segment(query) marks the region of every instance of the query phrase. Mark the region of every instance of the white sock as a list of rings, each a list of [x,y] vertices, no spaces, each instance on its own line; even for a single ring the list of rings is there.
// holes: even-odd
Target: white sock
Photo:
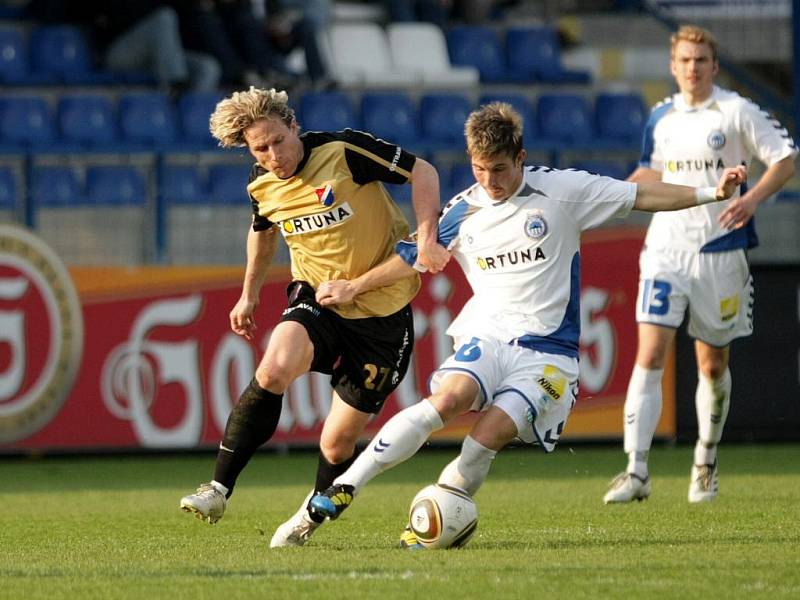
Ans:
[[[443,422],[437,410],[426,398],[418,403],[398,413],[386,422],[367,447],[347,470],[335,480],[334,484],[348,484],[354,486],[356,492],[375,476],[406,460],[415,454],[433,432],[443,427]]]
[[[729,410],[732,381],[729,369],[726,369],[720,378],[713,380],[698,372],[698,383],[695,396],[698,427],[698,438],[694,454],[694,463],[698,465],[707,464],[715,464],[717,444],[720,442]]]
[[[662,383],[663,369],[646,369],[636,364],[633,370],[628,387],[624,407],[624,449],[629,457],[627,471],[635,474],[644,479],[648,476],[647,460],[649,451],[662,408]]]
[[[229,491],[227,487],[213,479],[210,483],[215,489],[227,497],[228,491]]]
[[[467,435],[462,445],[461,454],[444,468],[439,477],[438,483],[460,488],[472,496],[476,493],[486,478],[497,452],[482,445],[471,437]]]

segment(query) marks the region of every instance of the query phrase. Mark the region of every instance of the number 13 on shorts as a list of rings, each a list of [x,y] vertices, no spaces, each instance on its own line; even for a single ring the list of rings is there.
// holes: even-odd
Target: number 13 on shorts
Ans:
[[[640,312],[645,314],[658,315],[662,316],[668,314],[670,305],[669,298],[672,288],[670,283],[662,280],[652,279],[645,279],[641,281],[641,286]]]

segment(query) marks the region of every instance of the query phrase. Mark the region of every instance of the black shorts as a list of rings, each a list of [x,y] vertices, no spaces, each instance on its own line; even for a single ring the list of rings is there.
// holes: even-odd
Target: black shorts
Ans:
[[[281,317],[281,322],[294,321],[304,326],[314,347],[314,356],[310,370],[331,375],[331,384],[339,396],[349,405],[363,412],[378,413],[388,395],[397,387],[407,371],[414,342],[413,315],[409,304],[392,315],[354,319],[346,319],[317,303],[314,290],[307,282],[295,281],[286,288],[290,304]]]

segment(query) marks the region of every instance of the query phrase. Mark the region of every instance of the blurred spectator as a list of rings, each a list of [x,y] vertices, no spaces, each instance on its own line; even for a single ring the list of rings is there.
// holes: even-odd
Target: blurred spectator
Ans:
[[[158,0],[116,0],[112,3],[99,0],[70,1],[66,0],[32,0],[29,13],[36,20],[49,23],[75,23],[86,27],[94,49],[98,54],[98,63],[111,71],[140,73],[145,72],[151,74],[162,88],[176,92],[188,89],[200,91],[216,89],[219,85],[221,69],[218,61],[209,55],[185,50],[181,39],[177,14],[173,8]]]
[[[297,47],[303,48],[307,73],[316,88],[327,88],[333,86],[328,71],[328,67],[322,50],[320,41],[332,19],[332,0],[253,0],[253,5],[257,7],[257,13],[263,17],[270,37],[283,52],[287,53]]]
[[[222,65],[222,80],[229,85],[254,85],[258,87],[290,87],[298,77],[287,67],[284,56],[273,48],[264,28],[262,20],[254,13],[252,3],[248,0],[170,0],[180,16],[181,29],[185,42],[189,48],[213,55]]]
[[[458,0],[383,0],[390,22],[411,22],[420,21],[433,23],[444,29],[449,25],[454,9],[454,3]]]

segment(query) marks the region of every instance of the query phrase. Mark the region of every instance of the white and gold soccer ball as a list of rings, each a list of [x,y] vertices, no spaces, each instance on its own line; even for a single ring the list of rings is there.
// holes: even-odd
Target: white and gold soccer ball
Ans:
[[[477,506],[471,497],[463,490],[441,484],[431,484],[419,491],[412,501],[409,513],[409,523],[420,544],[427,549],[462,547],[471,539],[477,527],[478,519]]]

